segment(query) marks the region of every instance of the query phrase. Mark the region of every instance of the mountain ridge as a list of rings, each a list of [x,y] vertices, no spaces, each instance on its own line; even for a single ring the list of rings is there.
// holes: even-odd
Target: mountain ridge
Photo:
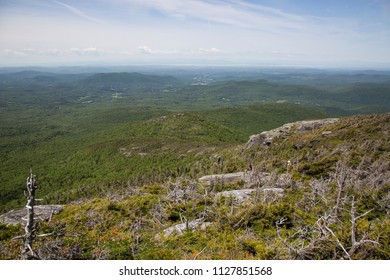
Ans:
[[[102,73],[94,74],[88,77],[78,81],[78,86],[107,89],[123,89],[146,88],[151,88],[156,87],[167,86],[178,83],[177,79],[171,76],[164,76],[148,75],[135,72],[130,73],[126,72],[119,73]]]

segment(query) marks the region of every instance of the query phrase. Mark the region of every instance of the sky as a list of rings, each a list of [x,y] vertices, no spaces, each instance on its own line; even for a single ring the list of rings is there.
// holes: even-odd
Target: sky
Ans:
[[[336,67],[390,68],[390,0],[195,0],[6,0],[0,0],[0,66],[132,65],[195,65],[258,66]]]

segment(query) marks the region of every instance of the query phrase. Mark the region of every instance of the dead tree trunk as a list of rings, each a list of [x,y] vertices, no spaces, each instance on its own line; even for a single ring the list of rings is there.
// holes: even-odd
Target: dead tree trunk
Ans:
[[[351,248],[348,253],[351,255],[356,251],[359,246],[365,243],[369,243],[377,245],[379,244],[379,242],[367,239],[366,238],[366,234],[364,234],[360,241],[357,241],[356,226],[358,220],[364,217],[372,211],[375,209],[372,209],[368,211],[363,214],[356,217],[356,210],[354,196],[352,196],[351,211],[351,241],[352,245]]]
[[[334,207],[334,219],[338,219],[341,206],[342,195],[343,195],[346,186],[346,182],[348,177],[348,173],[346,163],[344,162],[339,161],[336,166],[336,171],[335,178],[338,190],[337,198],[336,200],[336,204]]]
[[[26,184],[28,193],[26,194],[27,202],[26,209],[27,207],[27,222],[25,228],[24,245],[22,253],[22,259],[39,259],[38,255],[33,251],[32,246],[33,242],[35,238],[34,217],[35,192],[38,187],[36,184],[36,176],[32,174],[32,170],[30,170],[30,175],[27,179],[27,183]]]

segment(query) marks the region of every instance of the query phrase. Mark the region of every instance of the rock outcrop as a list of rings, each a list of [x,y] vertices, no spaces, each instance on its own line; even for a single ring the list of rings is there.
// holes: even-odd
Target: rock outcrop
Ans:
[[[164,230],[162,234],[165,238],[166,238],[173,234],[180,235],[184,234],[186,230],[192,230],[190,231],[197,230],[203,230],[212,224],[209,222],[205,222],[204,223],[202,219],[197,219],[186,223],[178,224],[170,227]]]
[[[12,210],[0,216],[0,222],[9,225],[25,224],[26,222],[27,210],[26,208],[21,208],[23,209]],[[61,205],[36,205],[34,207],[35,219],[40,220],[46,220],[50,219],[51,215],[58,214],[63,211],[63,206]]]
[[[245,147],[247,149],[251,148],[255,146],[259,146],[266,147],[272,145],[274,141],[274,139],[279,138],[286,138],[293,132],[302,133],[300,132],[305,132],[320,128],[326,125],[336,123],[339,119],[337,118],[327,118],[327,119],[304,121],[300,121],[292,123],[288,123],[278,128],[268,131],[261,132],[260,134],[252,135],[247,143]]]
[[[241,181],[248,182],[250,179],[250,174],[246,172],[237,172],[237,173],[217,174],[211,175],[207,175],[200,178],[199,177],[199,181],[207,184],[210,185],[214,183],[225,183]]]
[[[245,189],[226,191],[214,194],[216,198],[223,197],[229,197],[233,199],[238,203],[242,203],[249,199],[253,196],[255,192],[259,192],[264,195],[264,194],[269,195],[282,195],[285,189],[272,187],[266,187],[268,188],[254,189]]]
[[[256,192],[256,189],[241,189],[242,190],[223,191],[225,192],[216,193],[215,197],[217,198],[222,197],[230,197],[240,203],[250,198],[253,192]]]

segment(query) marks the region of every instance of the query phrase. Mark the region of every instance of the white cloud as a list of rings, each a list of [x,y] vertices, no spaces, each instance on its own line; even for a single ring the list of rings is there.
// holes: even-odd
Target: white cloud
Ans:
[[[148,54],[158,54],[163,52],[160,50],[154,50],[148,46],[139,46],[135,52],[135,53]]]
[[[16,50],[8,49],[3,49],[2,53],[3,52],[6,56],[26,56],[27,54],[25,52]]]
[[[176,52],[175,50],[171,51],[156,49],[154,49],[148,46],[140,46],[135,49],[126,50],[124,51],[120,51],[120,53],[133,56],[140,55],[156,55],[171,54]]]
[[[216,48],[211,48],[207,49],[201,48],[199,49],[199,53],[204,54],[213,54],[220,53],[221,51],[220,49]]]
[[[138,47],[139,48],[122,51],[120,53],[133,56],[140,55],[206,55],[217,54],[223,52],[219,49],[214,47],[210,48],[188,49],[180,49],[182,50],[174,49],[164,49],[166,50],[152,48],[148,46],[140,46]]]
[[[108,51],[94,47],[84,48],[77,48],[73,47],[68,49],[63,52],[65,54],[71,54],[83,56],[98,56],[103,55],[109,53]]]

